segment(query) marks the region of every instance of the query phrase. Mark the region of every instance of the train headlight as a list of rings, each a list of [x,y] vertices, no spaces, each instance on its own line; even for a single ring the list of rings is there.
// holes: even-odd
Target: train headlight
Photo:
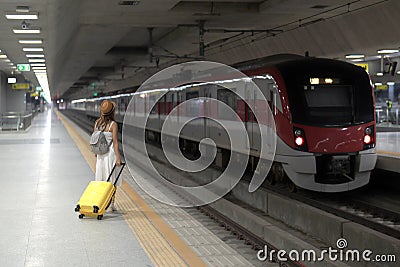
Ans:
[[[294,128],[294,138],[295,148],[299,150],[306,151],[307,149],[307,145],[304,130],[303,130],[299,128]]]
[[[305,142],[303,137],[299,136],[298,135],[295,139],[295,142],[297,146],[303,146]]]
[[[364,132],[363,142],[364,146],[364,149],[369,149],[374,147],[374,130],[373,126],[370,126],[366,128]]]
[[[373,140],[371,136],[367,134],[367,135],[364,136],[364,144],[370,144],[372,141]]]

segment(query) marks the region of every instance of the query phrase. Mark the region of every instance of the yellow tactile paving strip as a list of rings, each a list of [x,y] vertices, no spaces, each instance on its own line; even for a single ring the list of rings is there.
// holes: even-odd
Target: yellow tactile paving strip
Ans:
[[[148,256],[155,266],[207,266],[175,232],[126,182],[123,182],[122,189],[117,190],[116,199],[117,205],[122,208],[123,215],[125,220]],[[87,162],[94,172],[95,170],[96,159],[90,151],[90,147],[87,140],[81,136],[75,128],[71,126],[69,122],[65,120],[62,114],[56,111],[57,115],[78,147]]]
[[[379,154],[383,154],[395,156],[400,156],[400,153],[398,152],[389,151],[377,150],[378,155]]]

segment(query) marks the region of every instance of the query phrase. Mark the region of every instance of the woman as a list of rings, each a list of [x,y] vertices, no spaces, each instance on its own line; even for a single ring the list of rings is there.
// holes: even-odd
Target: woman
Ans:
[[[104,100],[101,104],[100,110],[101,114],[100,118],[95,121],[94,130],[98,129],[104,131],[104,134],[110,146],[109,152],[105,154],[101,155],[96,155],[97,159],[96,164],[96,171],[95,180],[100,181],[106,181],[111,172],[114,165],[121,166],[121,160],[118,147],[118,142],[117,138],[118,134],[118,126],[114,119],[115,112],[115,108],[116,104],[113,102],[108,100]],[[111,177],[110,181],[114,183],[116,176],[117,170],[115,170]],[[116,210],[114,203],[115,198],[113,198],[110,207],[112,211]],[[122,179],[119,179],[116,186],[122,186]]]

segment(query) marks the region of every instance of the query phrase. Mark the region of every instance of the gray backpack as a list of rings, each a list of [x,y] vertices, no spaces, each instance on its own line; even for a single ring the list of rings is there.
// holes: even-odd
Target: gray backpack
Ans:
[[[104,130],[102,130],[96,129],[92,134],[90,140],[90,145],[93,153],[98,155],[102,155],[108,153],[109,149],[109,144],[104,134]]]

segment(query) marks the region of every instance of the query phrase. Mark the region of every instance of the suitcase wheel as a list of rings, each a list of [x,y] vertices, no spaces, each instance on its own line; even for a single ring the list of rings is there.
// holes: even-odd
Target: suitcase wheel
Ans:
[[[79,212],[80,209],[80,205],[77,205],[75,208],[75,212]]]
[[[97,206],[93,206],[93,213],[98,213],[98,212],[100,208]]]
[[[98,220],[102,220],[103,216],[104,215],[98,215],[97,218]]]
[[[86,215],[83,214],[81,214],[77,217],[79,217],[79,219],[81,219]]]

